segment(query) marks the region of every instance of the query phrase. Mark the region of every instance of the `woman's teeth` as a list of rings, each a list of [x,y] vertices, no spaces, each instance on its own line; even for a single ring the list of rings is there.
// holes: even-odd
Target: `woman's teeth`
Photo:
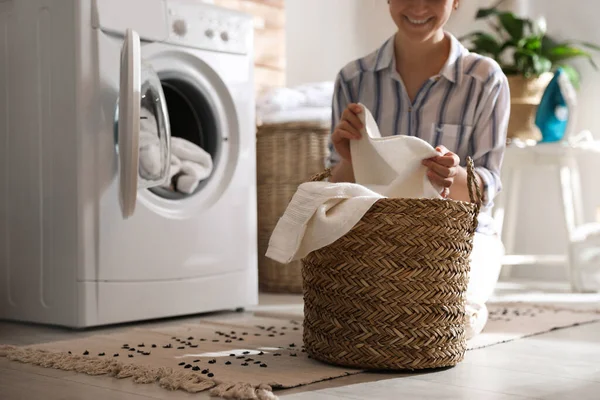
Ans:
[[[419,19],[413,19],[407,16],[406,15],[406,19],[412,24],[418,25],[422,25],[428,22],[429,22],[430,18],[418,20]]]

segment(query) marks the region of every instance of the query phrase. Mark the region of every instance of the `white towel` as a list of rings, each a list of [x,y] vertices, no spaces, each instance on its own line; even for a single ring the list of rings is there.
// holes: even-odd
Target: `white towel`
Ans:
[[[164,184],[162,186],[163,188],[172,190],[173,189],[172,180],[173,182],[173,177],[178,174],[181,170],[181,166],[182,164],[181,160],[177,157],[173,155],[171,155],[170,162],[170,166],[168,174],[168,178]]]
[[[359,118],[365,127],[362,131],[363,139],[351,141],[352,164],[356,183],[376,188],[386,197],[399,198],[432,198],[439,197],[443,188],[437,188],[433,186],[426,174],[428,168],[422,165],[422,160],[440,155],[428,142],[416,137],[401,135],[382,137],[374,118],[364,105],[359,104],[364,111],[359,114]]]
[[[190,194],[194,192],[201,181],[209,177],[214,167],[211,155],[199,146],[185,139],[178,137],[171,137],[171,160],[168,175],[168,180],[161,186],[171,190],[174,176],[176,180],[174,187],[180,192]],[[156,120],[154,116],[149,110],[142,108],[141,114],[143,118],[140,125],[140,175],[149,180],[155,180],[160,174],[162,165],[160,149],[160,142]]]
[[[365,123],[362,139],[352,144],[351,149],[354,170],[357,183],[308,182],[300,185],[283,215],[278,222],[271,236],[266,256],[283,264],[305,257],[311,252],[331,244],[351,230],[377,200],[385,197],[420,198],[441,198],[440,192],[429,181],[426,175],[427,169],[421,164],[422,160],[439,154],[432,146],[418,138],[403,136],[382,138],[368,109],[362,104],[363,111],[360,116]]]
[[[178,137],[171,137],[171,153],[184,161],[191,161],[199,165],[203,169],[206,176],[210,175],[210,171],[213,167],[212,163],[212,159],[209,153],[208,153],[199,146],[185,139]]]
[[[270,240],[266,256],[284,264],[304,257],[313,251],[330,244],[348,232],[362,217],[375,202],[384,196],[360,185],[348,183],[309,182],[299,186],[284,214],[277,223]]]

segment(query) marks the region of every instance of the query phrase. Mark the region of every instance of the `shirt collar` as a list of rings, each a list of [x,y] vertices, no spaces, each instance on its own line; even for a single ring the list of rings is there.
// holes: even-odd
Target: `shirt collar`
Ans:
[[[463,72],[462,70],[463,66],[463,56],[465,48],[455,36],[447,32],[445,33],[450,39],[450,44],[451,44],[449,56],[446,62],[442,68],[439,75],[454,83],[460,83],[462,78]],[[376,59],[374,66],[375,71],[396,67],[395,58],[394,39],[396,35],[393,35],[378,49]]]

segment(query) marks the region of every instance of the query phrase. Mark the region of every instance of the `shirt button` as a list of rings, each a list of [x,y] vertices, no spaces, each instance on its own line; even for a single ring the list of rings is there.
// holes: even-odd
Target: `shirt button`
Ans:
[[[413,108],[412,107],[408,107],[408,112],[412,112]]]

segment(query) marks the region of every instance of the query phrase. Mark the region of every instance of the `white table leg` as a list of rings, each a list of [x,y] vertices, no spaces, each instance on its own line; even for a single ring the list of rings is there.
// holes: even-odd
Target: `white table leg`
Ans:
[[[572,197],[573,195],[574,221],[575,227],[579,227],[585,223],[583,201],[582,197],[581,180],[579,170],[579,163],[574,155],[570,155],[567,159],[567,165],[569,166],[571,179]]]
[[[580,189],[580,181],[577,161],[568,156],[561,159],[560,168],[560,176],[561,194],[563,209],[563,214],[568,236],[568,255],[565,267],[571,286],[573,292],[580,292],[580,286],[577,281],[578,281],[576,266],[572,261],[571,252],[572,235],[575,230],[583,221],[583,213]]]

